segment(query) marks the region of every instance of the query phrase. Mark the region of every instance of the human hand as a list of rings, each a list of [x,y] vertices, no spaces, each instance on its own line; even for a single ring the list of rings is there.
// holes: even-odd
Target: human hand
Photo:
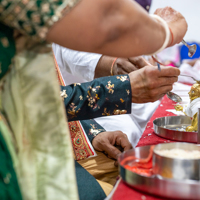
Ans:
[[[141,68],[147,65],[149,65],[148,61],[147,61],[141,56],[137,56],[139,57],[122,58],[117,58],[117,59],[114,64],[113,69],[113,75],[127,74],[131,72]]]
[[[166,7],[164,8],[159,8],[155,11],[154,15],[155,14],[159,16],[164,19],[167,23],[173,34],[174,40],[173,38],[173,43],[169,42],[170,46],[174,46],[173,45],[181,42],[182,41],[185,34],[187,30],[188,25],[185,19],[182,15],[182,14],[170,7]]]
[[[178,75],[180,74],[180,70],[178,68],[166,66],[165,67],[161,66],[161,71],[157,70],[157,66],[146,66],[146,67],[130,73],[129,75],[131,87],[132,95],[132,102],[135,103],[142,103],[153,102],[159,99],[165,95],[168,92],[172,90],[173,83],[177,81],[178,79]]]
[[[127,135],[120,131],[111,131],[109,132],[103,132],[99,134],[93,139],[92,144],[95,150],[99,151],[103,151],[104,153],[108,155],[109,158],[116,159],[122,152],[116,147],[114,145],[120,146],[124,151],[127,150],[132,149],[132,146],[127,137]],[[117,165],[117,161],[116,160],[115,165]]]

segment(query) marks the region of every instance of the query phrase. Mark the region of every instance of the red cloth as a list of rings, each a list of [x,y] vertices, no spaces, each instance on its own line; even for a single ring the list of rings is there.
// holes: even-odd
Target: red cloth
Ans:
[[[153,121],[157,118],[163,117],[166,116],[175,116],[175,114],[171,113],[166,111],[166,109],[174,109],[174,105],[177,104],[171,100],[165,95],[162,100],[160,104],[153,115],[149,121],[146,126],[146,128],[139,141],[137,145],[137,147],[149,145],[153,145],[161,143],[175,142],[171,140],[170,140],[157,136],[154,132],[153,125]]]
[[[160,104],[153,115],[150,120],[147,124],[146,128],[139,142],[138,143],[137,147],[141,146],[159,144],[157,143],[173,142],[175,141],[168,140],[160,137],[155,134],[153,128],[153,120],[160,117],[169,116],[175,116],[174,114],[166,111],[166,109],[173,109],[175,104],[172,100],[168,99],[166,95],[165,95],[162,100]],[[159,200],[163,200],[167,198],[165,198],[157,197],[149,194],[145,194],[130,187],[121,180],[116,189],[112,197],[112,200]]]
[[[140,191],[138,191],[130,187],[125,183],[121,180],[120,181],[120,182],[117,187],[115,192],[114,193],[112,197],[112,200],[166,200],[170,198],[163,198],[154,196]]]

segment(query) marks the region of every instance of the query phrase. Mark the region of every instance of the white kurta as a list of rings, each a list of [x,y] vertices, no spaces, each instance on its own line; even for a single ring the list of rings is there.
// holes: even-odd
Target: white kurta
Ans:
[[[89,53],[76,51],[65,48],[60,46],[56,44],[53,44],[52,47],[59,67],[63,77],[66,85],[78,82],[80,83],[94,80],[94,74],[96,66],[101,56],[100,54]],[[106,130],[109,131],[114,131],[119,130],[127,134],[129,140],[134,147],[136,146],[145,128],[147,123],[157,107],[161,101],[157,101],[153,103],[138,104],[132,103],[132,113],[130,114],[114,116],[109,116],[97,118],[94,119]]]

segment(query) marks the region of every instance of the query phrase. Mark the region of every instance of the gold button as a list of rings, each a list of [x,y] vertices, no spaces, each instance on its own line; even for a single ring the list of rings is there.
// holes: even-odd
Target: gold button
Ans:
[[[120,114],[126,114],[128,112],[126,110],[122,110],[121,109]]]
[[[120,114],[120,110],[115,110],[114,113],[114,115],[119,115]]]

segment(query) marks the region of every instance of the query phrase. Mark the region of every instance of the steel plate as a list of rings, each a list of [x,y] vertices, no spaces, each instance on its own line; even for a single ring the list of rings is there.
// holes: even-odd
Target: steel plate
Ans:
[[[168,117],[164,117],[158,118],[153,121],[154,131],[157,135],[167,139],[174,140],[178,141],[185,142],[197,143],[197,132],[188,132],[179,130],[182,128],[185,128],[190,125],[191,125],[191,118],[187,116],[166,116]]]
[[[126,183],[130,186],[141,191],[155,195],[164,197],[170,199],[187,199],[189,200],[200,199],[200,183],[199,181],[189,180],[179,180],[163,178],[160,176],[152,175],[154,176],[148,177],[137,174],[127,169],[126,169],[120,164],[123,159],[130,156],[134,156],[138,158],[146,158],[148,155],[150,146],[146,146],[144,147],[139,147],[135,149],[127,151],[121,154],[118,159],[119,161],[120,170],[120,174],[123,180]]]

